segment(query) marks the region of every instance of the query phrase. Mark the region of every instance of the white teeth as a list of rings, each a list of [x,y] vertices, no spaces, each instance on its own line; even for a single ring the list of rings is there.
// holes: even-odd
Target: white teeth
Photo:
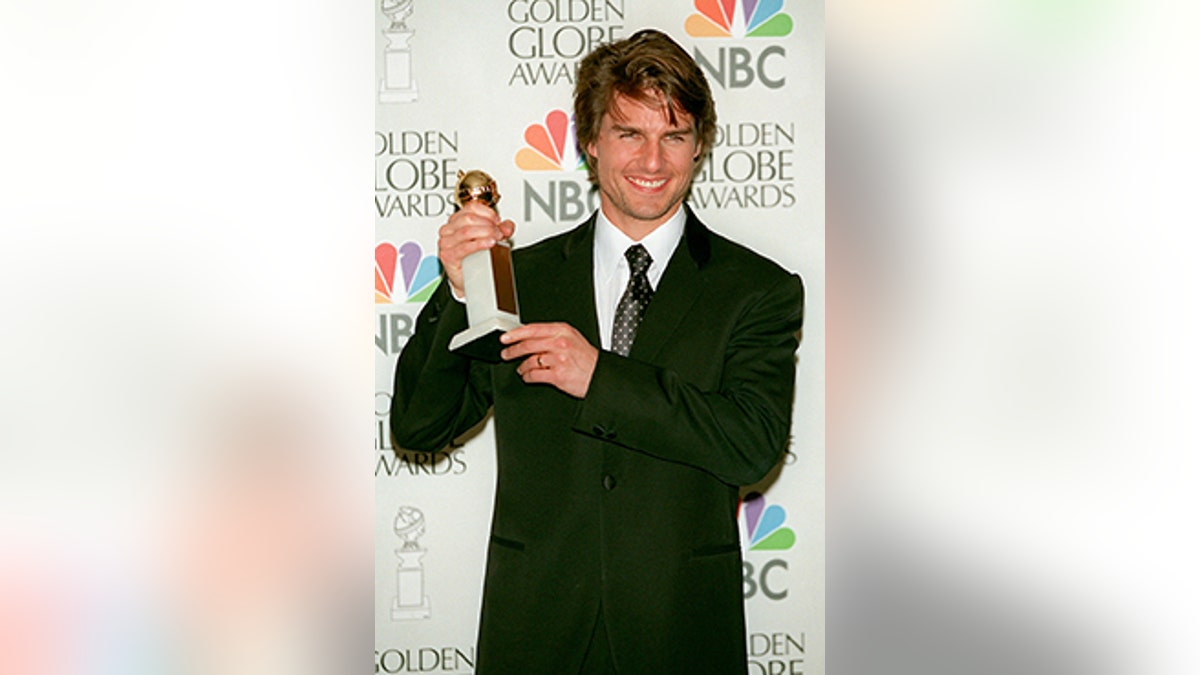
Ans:
[[[629,178],[630,181],[639,186],[649,188],[656,188],[661,186],[666,183],[666,179],[662,179],[653,181],[647,181],[634,178]]]

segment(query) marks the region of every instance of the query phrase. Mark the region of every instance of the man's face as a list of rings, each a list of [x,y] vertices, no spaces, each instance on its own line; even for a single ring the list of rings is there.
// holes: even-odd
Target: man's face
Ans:
[[[666,108],[660,104],[649,105],[618,94],[602,119],[597,137],[585,150],[594,158],[604,214],[630,238],[640,240],[675,213],[687,192],[693,175],[694,163],[700,149],[692,117],[676,107],[674,126],[670,123]]]

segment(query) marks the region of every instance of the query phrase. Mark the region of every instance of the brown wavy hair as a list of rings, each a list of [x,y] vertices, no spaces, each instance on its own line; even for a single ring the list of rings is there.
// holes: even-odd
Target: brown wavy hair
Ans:
[[[700,149],[695,165],[697,172],[714,142],[716,133],[716,116],[715,105],[706,78],[695,60],[677,43],[663,32],[645,28],[623,40],[599,46],[580,61],[577,67],[574,94],[574,110],[577,142],[581,153],[586,156],[590,181],[596,183],[595,158],[587,154],[587,148],[598,136],[602,119],[618,93],[651,106],[667,100],[666,113],[671,124],[677,124],[676,110],[682,110],[692,116]]]

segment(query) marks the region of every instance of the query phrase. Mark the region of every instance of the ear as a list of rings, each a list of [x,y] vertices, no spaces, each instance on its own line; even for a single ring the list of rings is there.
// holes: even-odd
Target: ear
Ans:
[[[586,146],[585,151],[589,158],[596,157],[596,144],[594,140]]]

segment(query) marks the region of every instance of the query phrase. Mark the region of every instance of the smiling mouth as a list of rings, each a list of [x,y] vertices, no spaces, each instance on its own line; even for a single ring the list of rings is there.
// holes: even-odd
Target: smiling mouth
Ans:
[[[635,185],[644,189],[654,190],[660,188],[667,183],[667,179],[663,178],[664,179],[649,180],[627,177],[628,180]]]

